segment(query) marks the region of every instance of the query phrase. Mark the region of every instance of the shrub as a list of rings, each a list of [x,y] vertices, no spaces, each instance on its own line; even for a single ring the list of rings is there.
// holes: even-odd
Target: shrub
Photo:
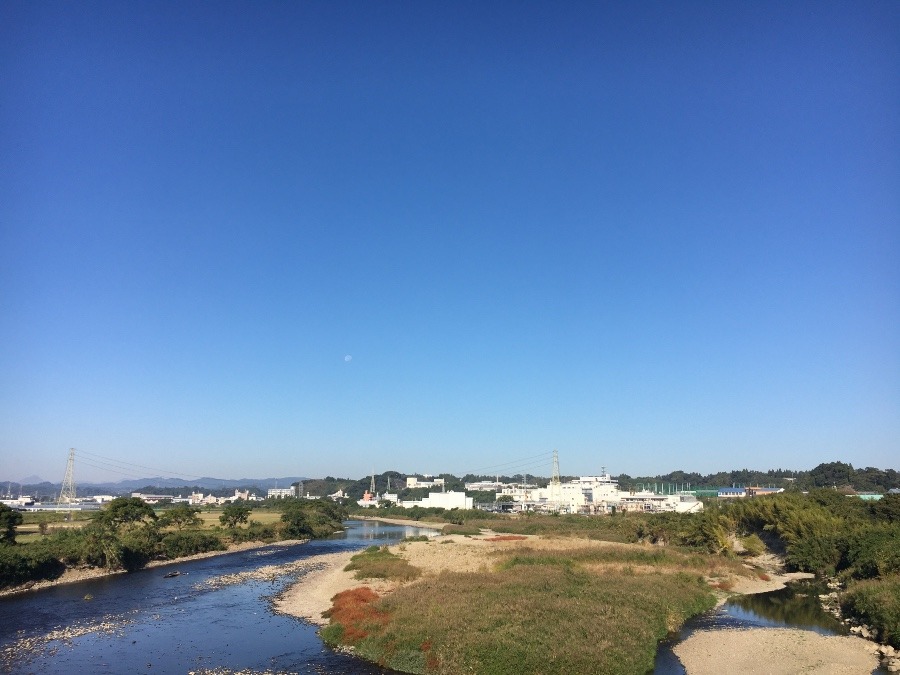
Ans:
[[[387,547],[371,546],[364,551],[352,557],[350,562],[344,569],[348,571],[356,571],[355,578],[359,579],[370,578],[378,578],[401,581],[408,581],[418,578],[422,571],[413,566],[405,559],[399,557],[390,552]]]
[[[891,645],[896,648],[900,648],[900,575],[894,575],[888,578],[853,582],[841,596],[840,603],[845,614],[852,616],[876,630],[880,641]]]
[[[848,537],[844,563],[847,568],[847,574],[858,579],[872,578],[880,576],[887,576],[900,573],[900,523],[888,526],[882,525],[870,527],[852,532]]]
[[[247,528],[237,528],[228,532],[228,536],[232,542],[237,543],[241,542],[254,541],[272,542],[280,538],[278,527],[274,524],[264,524],[254,520],[250,520]]]
[[[470,525],[464,525],[448,524],[442,528],[441,532],[446,535],[453,534],[457,534],[469,536],[475,536],[480,534],[481,530],[479,527]]]
[[[0,588],[19,585],[31,581],[57,579],[65,571],[65,565],[46,551],[38,551],[29,546],[18,547],[14,546],[0,546]]]
[[[211,533],[196,531],[176,531],[165,535],[161,542],[162,553],[169,558],[176,558],[211,551],[222,550],[226,548],[220,538]]]
[[[765,545],[761,538],[755,533],[741,539],[741,542],[747,554],[751,556],[757,556],[762,554],[766,549]]]

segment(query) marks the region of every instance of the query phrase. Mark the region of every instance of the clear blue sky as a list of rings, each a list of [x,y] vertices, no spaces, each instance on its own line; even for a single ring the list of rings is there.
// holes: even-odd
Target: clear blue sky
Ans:
[[[193,477],[361,476],[373,470],[469,473],[559,450],[562,473],[645,473],[810,467],[826,460],[900,469],[900,3],[894,2],[213,2],[7,2],[0,11],[0,479],[63,478],[68,447]],[[121,478],[82,464],[76,480]]]

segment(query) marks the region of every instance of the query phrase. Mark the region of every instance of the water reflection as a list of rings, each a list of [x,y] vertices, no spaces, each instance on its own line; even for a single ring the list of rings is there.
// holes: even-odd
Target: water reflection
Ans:
[[[824,635],[848,635],[850,630],[833,616],[823,610],[818,596],[830,592],[823,584],[812,581],[802,581],[790,584],[784,589],[759,594],[738,596],[729,600],[724,609],[729,615],[756,626],[793,627],[811,630]]]
[[[740,628],[796,628],[810,630],[823,635],[848,635],[850,630],[822,608],[818,596],[829,592],[825,585],[815,580],[794,581],[783,589],[759,594],[735,596],[722,605],[688,621],[677,634],[659,645],[653,675],[685,675],[685,669],[673,651],[674,645],[686,639],[695,631]]]

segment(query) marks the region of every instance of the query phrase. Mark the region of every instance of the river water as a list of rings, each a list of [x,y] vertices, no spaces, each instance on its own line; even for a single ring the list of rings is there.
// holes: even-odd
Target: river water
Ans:
[[[372,674],[389,672],[326,648],[316,634],[316,628],[296,618],[273,613],[270,600],[296,578],[296,573],[270,581],[248,581],[240,584],[209,587],[208,582],[222,575],[251,572],[265,565],[278,565],[323,554],[362,548],[373,543],[397,541],[408,536],[433,533],[433,530],[365,521],[347,521],[347,531],[324,540],[244,551],[41,590],[16,596],[0,597],[0,672],[14,674],[114,674],[131,673],[166,674],[219,669],[322,674]],[[164,579],[165,572],[179,570],[180,576]]]

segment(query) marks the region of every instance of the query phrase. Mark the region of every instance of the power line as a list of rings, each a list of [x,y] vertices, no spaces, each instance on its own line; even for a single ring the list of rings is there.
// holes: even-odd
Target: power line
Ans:
[[[540,454],[521,458],[507,462],[483,467],[470,472],[474,474],[489,474],[518,467],[524,467],[527,465],[538,465],[544,463],[550,464],[552,460],[552,454],[545,452]],[[502,469],[502,467],[509,467],[509,469]],[[543,461],[536,461],[539,459]]]
[[[195,480],[202,477],[199,476],[161,469],[157,467],[151,467],[121,460],[111,458],[87,451],[79,450],[79,457],[86,455],[95,462],[111,465],[116,468],[107,468],[106,470],[114,471],[118,470],[139,469],[156,472],[160,474],[165,474],[177,478],[183,478],[187,480]],[[93,468],[105,468],[96,466]],[[135,472],[135,476],[139,475]],[[121,470],[120,473],[125,473]]]

